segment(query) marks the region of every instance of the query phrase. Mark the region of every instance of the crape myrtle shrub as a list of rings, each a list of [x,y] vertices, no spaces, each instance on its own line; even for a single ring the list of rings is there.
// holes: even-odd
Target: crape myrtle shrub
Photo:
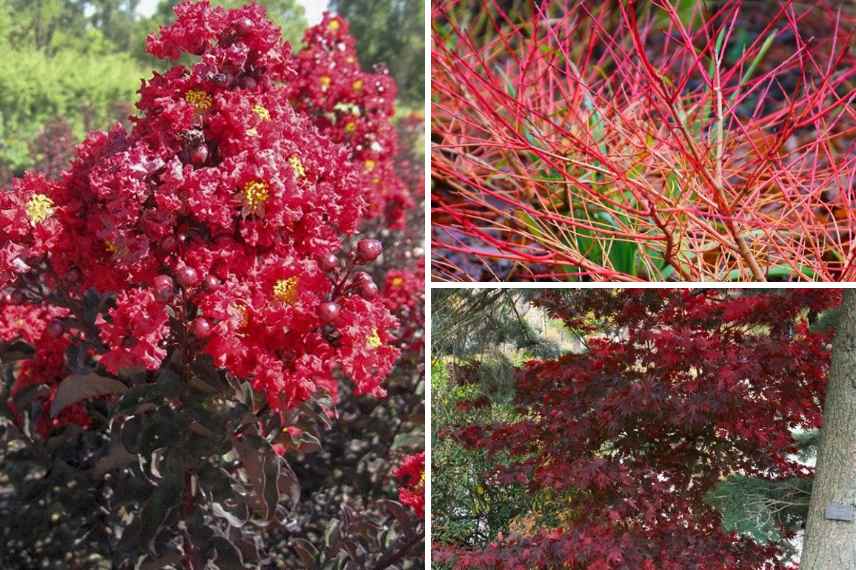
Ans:
[[[532,497],[548,492],[562,510],[559,524],[540,524],[526,532],[501,535],[485,549],[474,550],[466,544],[434,544],[434,560],[461,568],[687,569],[789,569],[786,541],[799,529],[784,511],[772,518],[782,540],[762,543],[726,529],[719,510],[707,498],[730,475],[805,488],[814,471],[795,459],[800,446],[793,431],[819,428],[830,355],[831,331],[812,326],[821,312],[840,304],[840,292],[828,290],[795,290],[737,294],[723,290],[658,290],[547,292],[534,301],[585,338],[586,351],[549,360],[532,360],[520,370],[516,380],[517,421],[466,424],[445,433],[468,447],[510,457],[512,461],[495,469],[485,481],[486,487],[525,486]]]
[[[148,38],[147,50],[158,58],[190,60],[144,82],[132,128],[91,133],[78,148],[70,168],[56,182],[30,172],[0,195],[0,352],[4,385],[3,436],[2,567],[178,567],[408,567],[421,564],[423,468],[420,442],[403,438],[421,423],[423,263],[413,197],[396,171],[395,86],[384,71],[361,72],[346,22],[331,15],[305,33],[305,49],[296,55],[256,4],[231,11],[186,1],[176,6],[176,21]]]

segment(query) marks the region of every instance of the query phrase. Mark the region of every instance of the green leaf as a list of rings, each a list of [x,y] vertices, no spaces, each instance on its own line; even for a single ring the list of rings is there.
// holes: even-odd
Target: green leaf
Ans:
[[[815,273],[811,268],[804,266],[799,266],[797,272],[789,265],[777,265],[767,269],[766,273],[768,277],[779,278],[791,277],[798,273],[806,277],[810,278],[814,277]],[[744,272],[741,270],[731,270],[725,277],[725,281],[739,281]]]
[[[518,222],[525,226],[535,239],[537,240],[543,237],[543,231],[541,230],[540,223],[536,219],[523,209],[519,209],[515,211],[515,215],[518,219]]]
[[[168,368],[164,368],[159,373],[156,381],[135,386],[129,390],[125,396],[121,399],[116,408],[118,413],[138,413],[138,407],[142,404],[150,402],[154,403],[166,398],[170,398],[178,396],[182,391],[184,386],[177,374]]]
[[[664,281],[667,280],[674,274],[675,270],[674,266],[670,265],[665,266],[660,272],[660,280]]]
[[[94,478],[99,479],[106,473],[115,469],[127,466],[137,461],[137,455],[130,453],[123,444],[115,443],[110,448],[108,454],[100,458],[96,463],[91,472]]]
[[[709,65],[709,77],[713,80],[715,73],[716,61],[719,57],[720,52],[721,54],[722,47],[726,32],[726,28],[723,27],[717,37],[715,45],[714,53],[710,60]]]
[[[144,427],[139,438],[139,453],[148,456],[152,454],[156,449],[167,448],[176,443],[183,435],[188,426],[172,409],[165,407],[160,407],[154,413],[144,417]]]
[[[141,515],[141,538],[147,543],[150,550],[155,552],[154,542],[170,514],[179,507],[184,491],[184,478],[183,473],[176,473],[162,481],[145,505]]]
[[[120,430],[119,435],[122,445],[129,451],[135,454],[139,451],[140,445],[140,438],[145,424],[142,416],[137,415],[129,418],[121,424],[118,429]]]
[[[315,435],[305,430],[296,440],[299,451],[304,454],[313,453],[321,450],[322,446],[319,438]]]
[[[21,410],[27,410],[35,399],[39,399],[47,397],[50,393],[50,388],[44,384],[37,384],[28,387],[18,392],[13,399],[16,407]]]
[[[815,276],[815,272],[810,267],[799,265],[796,273],[790,265],[777,265],[767,270],[767,277],[780,278],[790,277],[797,273],[801,274],[808,278],[812,278]]]
[[[392,447],[394,449],[399,449],[403,448],[410,449],[422,449],[425,444],[425,433],[421,430],[417,430],[412,432],[398,434],[395,438]]]
[[[213,502],[212,505],[212,514],[217,517],[224,519],[231,526],[238,528],[242,527],[247,522],[248,517],[245,509],[244,516],[238,516],[234,513],[226,509],[221,503]],[[242,502],[238,506],[245,506]]]
[[[139,558],[135,567],[141,570],[159,570],[171,566],[179,567],[184,557],[180,552],[174,551],[166,553],[162,556],[155,559],[149,559],[149,555],[144,555]]]
[[[769,49],[772,45],[779,30],[773,30],[765,39],[756,55],[742,76],[740,82],[741,85],[745,84],[752,76],[755,70],[766,54]]]

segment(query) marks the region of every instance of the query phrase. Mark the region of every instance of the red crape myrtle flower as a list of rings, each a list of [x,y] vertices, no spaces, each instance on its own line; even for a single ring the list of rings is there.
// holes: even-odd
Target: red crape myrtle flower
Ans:
[[[46,331],[38,341],[39,349],[32,359],[24,361],[15,382],[12,386],[8,406],[13,415],[17,418],[22,410],[17,409],[14,402],[16,396],[28,389],[44,385],[43,397],[36,400],[38,412],[35,423],[36,432],[46,438],[52,428],[69,424],[77,424],[84,428],[89,426],[91,422],[83,403],[77,403],[65,408],[54,418],[50,412],[50,406],[60,383],[66,375],[65,369],[64,354],[70,343],[67,338],[57,337]]]
[[[298,77],[288,88],[297,101],[298,107],[315,116],[322,132],[348,149],[350,158],[359,164],[360,183],[369,188],[367,195],[369,216],[384,216],[389,226],[394,229],[402,229],[406,210],[415,204],[407,186],[398,178],[392,158],[397,154],[397,135],[390,119],[394,114],[396,85],[384,68],[375,73],[364,73],[359,66],[354,39],[348,35],[348,22],[327,13],[319,25],[307,31],[304,40],[306,47],[297,57]],[[417,193],[421,187],[412,186]]]
[[[91,358],[110,374],[158,369],[179,345],[210,355],[215,365],[264,393],[272,409],[283,412],[320,392],[335,397],[340,373],[353,380],[358,393],[383,396],[382,383],[399,355],[401,329],[390,310],[403,315],[399,303],[360,291],[346,250],[370,221],[377,227],[400,226],[411,199],[393,164],[398,148],[392,122],[396,87],[387,73],[362,73],[344,20],[331,16],[306,32],[306,48],[297,57],[258,4],[232,10],[186,0],[175,7],[176,21],[147,39],[148,52],[162,59],[190,56],[188,65],[178,65],[143,82],[130,133],[119,123],[108,132],[92,132],[78,147],[72,164],[57,182],[29,174],[0,195],[0,287],[6,296],[40,280],[41,294],[32,286],[24,305],[47,307],[50,295],[64,297],[69,307],[78,307],[88,289],[110,297],[95,321],[97,342],[74,318],[59,332],[65,343],[102,342]],[[44,338],[44,324],[33,324],[18,299],[3,303],[2,338],[32,341],[37,352],[54,349]],[[321,321],[318,308],[328,302],[341,308],[334,323]],[[47,322],[55,315],[45,308],[39,318]],[[70,372],[59,369],[51,377],[62,378]]]
[[[163,342],[167,334],[167,322],[168,318],[164,304],[157,301],[152,291],[143,289],[120,292],[117,302],[117,306],[109,311],[112,322],[102,324],[101,335],[111,350],[101,358],[101,364],[114,374],[125,368],[141,366],[147,369],[157,369],[166,355]]]
[[[420,352],[424,346],[423,330],[424,326],[424,298],[425,284],[424,259],[420,258],[414,266],[401,269],[391,270],[387,273],[383,289],[384,301],[385,305],[398,319],[401,325],[401,330],[399,334],[400,348],[405,348],[409,351]]]
[[[424,451],[419,453],[406,456],[394,472],[394,475],[399,482],[401,486],[399,493],[399,498],[402,503],[408,505],[419,517],[424,517],[425,489],[425,480]]]

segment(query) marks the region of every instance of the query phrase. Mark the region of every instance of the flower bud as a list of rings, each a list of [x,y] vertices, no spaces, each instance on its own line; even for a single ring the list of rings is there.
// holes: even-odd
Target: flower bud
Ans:
[[[206,319],[202,317],[198,317],[192,321],[192,332],[195,337],[202,339],[207,338],[211,332],[211,328],[210,322]]]
[[[65,330],[65,327],[62,321],[58,319],[53,319],[50,323],[47,328],[47,333],[52,337],[57,338],[61,337]]]
[[[373,261],[380,255],[383,250],[383,247],[380,241],[372,239],[363,239],[357,242],[357,257],[359,261],[365,263]]]
[[[331,323],[336,320],[340,312],[340,308],[338,304],[334,302],[326,302],[319,305],[318,314],[320,320],[325,323]]]
[[[211,291],[217,288],[222,282],[214,275],[209,274],[205,276],[203,282],[203,286],[207,291]]]
[[[359,283],[359,291],[361,295],[366,299],[371,300],[377,297],[379,290],[378,286],[374,283],[371,279],[370,281]]]
[[[174,283],[171,277],[167,275],[159,275],[154,278],[153,283],[154,293],[157,300],[164,303],[168,303],[173,299],[175,292]]]
[[[209,152],[207,145],[203,144],[192,149],[190,155],[191,162],[193,166],[198,168],[204,166],[208,160]]]
[[[364,283],[373,282],[372,277],[368,273],[361,271],[354,273],[353,279],[353,283],[358,287]]]
[[[184,265],[177,270],[176,275],[176,279],[181,287],[186,288],[196,285],[199,281],[199,277],[197,271],[192,267]]]
[[[338,258],[333,254],[328,254],[321,257],[318,261],[319,266],[323,271],[328,272],[335,270],[338,266]]]
[[[161,241],[161,249],[167,253],[175,251],[178,243],[176,238],[171,235],[164,237]]]

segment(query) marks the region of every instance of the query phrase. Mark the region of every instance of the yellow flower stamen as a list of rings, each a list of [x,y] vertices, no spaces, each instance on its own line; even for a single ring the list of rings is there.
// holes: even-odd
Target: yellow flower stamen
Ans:
[[[191,105],[197,112],[204,112],[210,109],[213,104],[213,98],[207,93],[201,90],[191,89],[185,93],[185,101]]]
[[[299,282],[298,277],[293,276],[286,279],[280,279],[274,284],[273,291],[274,296],[279,300],[287,304],[292,304],[297,300],[298,294],[298,288]]]
[[[356,131],[357,126],[355,122],[351,121],[346,124],[345,129],[344,127],[345,132],[350,134]]]
[[[305,177],[305,169],[300,158],[296,155],[292,155],[288,160],[294,172],[296,178],[300,178]]]
[[[109,240],[105,240],[104,242],[104,246],[106,251],[111,254],[115,254],[118,250],[117,246],[114,242]]]
[[[253,105],[253,112],[262,120],[270,120],[270,113],[265,107],[260,104]]]
[[[327,29],[332,32],[333,32],[337,31],[340,27],[340,22],[336,19],[332,19],[328,24]]]
[[[33,195],[25,205],[25,209],[27,217],[34,226],[51,217],[54,211],[54,202],[46,195],[37,193]]]
[[[375,168],[376,164],[377,163],[373,160],[366,160],[364,163],[364,168],[366,172],[370,172]]]
[[[266,182],[258,180],[254,180],[244,184],[243,191],[244,203],[247,208],[254,212],[258,211],[269,198],[269,188]]]
[[[379,336],[377,329],[373,329],[371,334],[367,340],[367,346],[372,349],[376,349],[382,345],[382,342]]]
[[[326,91],[329,87],[332,81],[330,77],[325,75],[320,77],[319,80],[320,86],[321,84],[322,91]]]
[[[359,80],[355,80],[352,84],[352,88],[356,91],[358,92],[362,90],[364,86],[364,81],[361,79],[357,79]]]
[[[399,276],[397,276],[392,279],[390,283],[391,287],[396,288],[400,287],[404,282],[403,278]]]

